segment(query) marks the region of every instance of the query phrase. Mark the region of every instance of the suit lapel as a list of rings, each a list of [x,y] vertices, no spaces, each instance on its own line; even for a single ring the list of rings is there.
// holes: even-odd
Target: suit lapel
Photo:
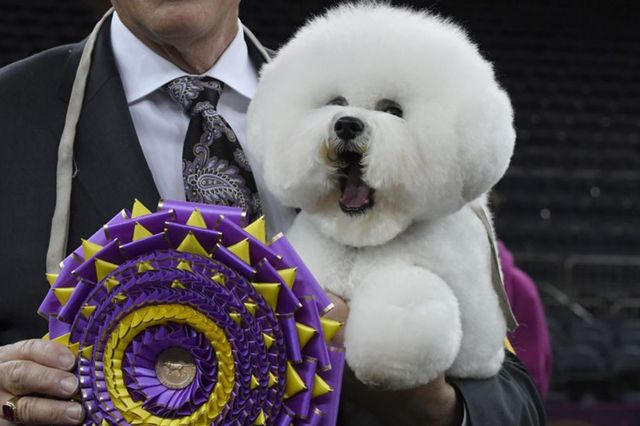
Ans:
[[[77,173],[74,179],[74,190],[78,184],[92,199],[100,214],[106,217],[111,217],[121,209],[130,205],[136,197],[151,208],[159,201],[159,195],[138,140],[130,114],[112,50],[110,39],[110,20],[105,22],[96,42],[81,116],[78,124],[74,152],[74,157]],[[83,46],[79,46],[71,52],[68,70],[61,91],[67,102]]]

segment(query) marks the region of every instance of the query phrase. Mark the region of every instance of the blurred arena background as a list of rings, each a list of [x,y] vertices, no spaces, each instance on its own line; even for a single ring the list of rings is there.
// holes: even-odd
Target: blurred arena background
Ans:
[[[517,145],[511,168],[496,190],[494,202],[498,235],[516,255],[517,263],[536,280],[545,308],[554,350],[554,372],[547,404],[549,419],[555,425],[640,426],[640,34],[639,5],[634,1],[545,0],[533,1],[511,0],[489,1],[433,0],[401,2],[427,8],[452,18],[467,29],[486,57],[493,61],[500,80],[510,94],[516,111]],[[50,47],[80,40],[87,35],[99,15],[108,7],[108,2],[83,0],[0,0],[0,67]],[[266,45],[277,49],[309,15],[320,12],[335,1],[243,0],[241,17]]]

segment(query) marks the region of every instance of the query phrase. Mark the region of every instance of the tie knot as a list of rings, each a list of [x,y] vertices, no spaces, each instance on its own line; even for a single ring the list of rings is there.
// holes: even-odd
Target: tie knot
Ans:
[[[210,77],[202,77],[185,76],[174,79],[165,86],[172,100],[178,104],[187,114],[191,115],[195,114],[194,107],[200,103],[207,102],[215,109],[224,86],[222,82]]]

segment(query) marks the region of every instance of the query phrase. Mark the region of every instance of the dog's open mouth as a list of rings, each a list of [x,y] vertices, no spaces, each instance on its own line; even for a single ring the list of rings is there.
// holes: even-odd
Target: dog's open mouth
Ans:
[[[359,214],[364,212],[373,206],[374,202],[373,196],[375,192],[362,180],[362,154],[353,152],[345,152],[340,154],[340,163],[345,165],[341,170],[343,174],[340,178],[341,196],[339,202],[340,207],[342,211],[348,214]]]

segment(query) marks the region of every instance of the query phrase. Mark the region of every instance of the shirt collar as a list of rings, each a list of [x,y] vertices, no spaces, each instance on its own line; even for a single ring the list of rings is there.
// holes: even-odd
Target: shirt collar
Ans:
[[[130,105],[138,101],[174,79],[188,74],[174,64],[156,53],[139,40],[122,22],[114,11],[111,27],[111,38],[115,59],[123,85],[127,101]],[[244,36],[243,25],[238,20],[238,31],[232,42],[214,65],[202,75],[218,79],[247,99],[251,99],[255,92],[258,78],[257,73],[250,60],[248,53],[248,49]]]

